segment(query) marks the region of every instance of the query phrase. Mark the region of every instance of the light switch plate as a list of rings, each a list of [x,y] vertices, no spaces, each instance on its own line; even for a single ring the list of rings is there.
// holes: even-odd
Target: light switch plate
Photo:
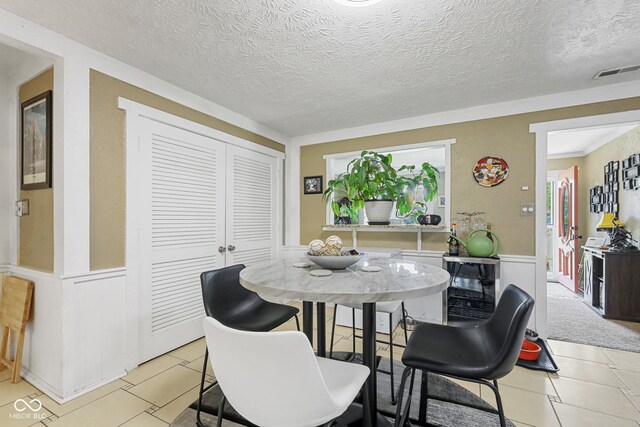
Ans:
[[[533,203],[521,203],[520,214],[522,216],[533,216],[535,213],[535,204]]]
[[[29,215],[29,200],[27,199],[25,200],[21,200],[16,202],[16,216],[20,217]]]

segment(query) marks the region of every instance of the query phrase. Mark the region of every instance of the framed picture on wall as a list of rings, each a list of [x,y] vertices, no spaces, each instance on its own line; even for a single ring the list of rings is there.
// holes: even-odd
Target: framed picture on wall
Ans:
[[[322,176],[314,176],[310,177],[304,177],[304,194],[320,194],[323,192],[322,187],[323,183],[322,180],[323,180]]]
[[[21,190],[29,190],[51,188],[51,181],[52,117],[52,91],[47,91],[21,104]]]

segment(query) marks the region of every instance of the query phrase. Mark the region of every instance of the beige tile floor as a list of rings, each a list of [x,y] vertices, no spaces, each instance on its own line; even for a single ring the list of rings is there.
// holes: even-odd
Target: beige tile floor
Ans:
[[[197,396],[205,344],[204,340],[200,339],[143,364],[121,379],[60,406],[24,380],[18,384],[9,384],[7,371],[0,372],[0,426],[17,427],[34,425],[56,427],[113,427],[117,426],[136,427],[160,427],[169,425]],[[551,340],[549,345],[561,370],[557,375],[517,368],[500,382],[506,414],[518,426],[608,427],[640,425],[640,354],[556,341]],[[14,412],[13,403],[17,398],[37,398],[43,403],[37,419],[12,419],[8,416]],[[351,329],[337,326],[336,331],[336,349],[351,350]],[[480,388],[477,384],[460,383],[492,404],[496,401],[489,389]],[[295,330],[295,321],[290,321],[277,330]],[[394,334],[396,342],[402,342],[402,331],[399,327]],[[380,354],[388,357],[388,346],[379,345]],[[327,330],[330,334],[331,314],[328,309]],[[211,381],[215,378],[209,367],[207,380]],[[401,357],[402,348],[394,349],[396,357]]]

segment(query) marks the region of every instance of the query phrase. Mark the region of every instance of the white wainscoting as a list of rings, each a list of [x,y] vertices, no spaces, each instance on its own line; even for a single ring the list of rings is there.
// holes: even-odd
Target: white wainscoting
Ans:
[[[501,290],[505,288],[508,284],[513,284],[521,288],[536,300],[536,304],[528,325],[529,328],[537,331],[542,338],[547,339],[546,314],[547,310],[546,303],[546,299],[538,303],[537,292],[540,292],[536,284],[536,256],[500,255],[501,263]],[[546,293],[546,280],[542,281],[544,288],[542,292]]]
[[[64,329],[65,335],[64,358],[65,386],[63,399],[67,400],[96,388],[106,383],[126,375],[125,366],[126,349],[125,344],[125,288],[126,268],[104,270],[63,278],[63,288],[68,308],[64,312]]]
[[[24,378],[61,404],[125,375],[125,269],[104,270],[63,277],[18,266],[8,266],[6,272],[35,282],[31,321],[27,324],[22,374]]]
[[[64,341],[63,326],[63,314],[65,307],[63,298],[62,281],[58,275],[38,271],[17,266],[9,266],[7,274],[14,275],[35,282],[32,305],[32,317],[26,328],[22,373],[24,378],[54,399],[62,399],[64,386],[63,371],[63,345]]]

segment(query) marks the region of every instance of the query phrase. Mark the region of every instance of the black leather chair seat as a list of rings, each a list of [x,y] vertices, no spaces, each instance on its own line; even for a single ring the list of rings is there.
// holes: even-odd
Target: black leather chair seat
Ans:
[[[454,377],[482,384],[491,388],[496,396],[497,410],[501,427],[507,427],[497,380],[511,372],[517,360],[528,321],[533,310],[534,300],[524,291],[513,285],[509,285],[504,290],[495,311],[489,320],[455,325],[420,324],[414,329],[401,360],[406,366],[400,385],[395,426],[406,426],[410,411],[414,377],[416,369],[423,371],[421,386],[419,425],[427,425],[428,381],[424,372]],[[405,383],[411,377],[406,407],[401,409]]]
[[[496,357],[489,352],[492,350],[481,329],[476,322],[472,324],[454,328],[436,324],[421,324],[416,327],[411,336],[402,357],[402,362],[407,366],[436,373],[445,373],[456,376],[492,379],[490,375],[493,369],[492,362]]]
[[[226,326],[236,329],[254,332],[262,332],[269,331],[281,325],[298,314],[299,310],[295,307],[262,301],[252,306],[246,311],[233,312],[223,316],[217,316],[217,319]]]

